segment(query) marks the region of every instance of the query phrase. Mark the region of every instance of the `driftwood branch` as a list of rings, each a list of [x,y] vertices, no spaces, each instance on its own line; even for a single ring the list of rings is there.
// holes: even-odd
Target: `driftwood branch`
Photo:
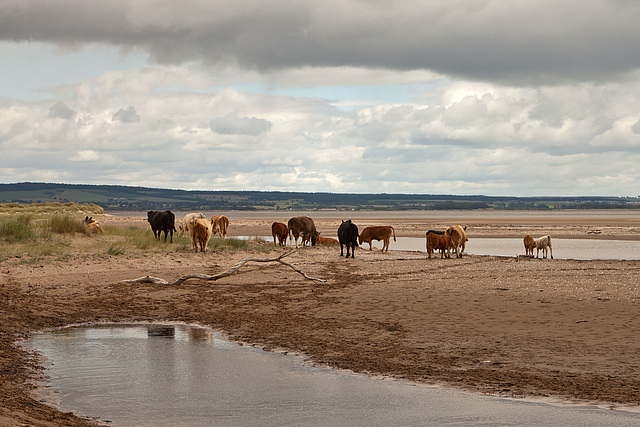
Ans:
[[[269,258],[269,259],[249,257],[242,260],[227,270],[223,272],[213,275],[200,274],[198,273],[183,275],[172,283],[160,278],[149,276],[145,276],[137,279],[125,280],[121,281],[121,283],[149,283],[173,285],[179,285],[192,278],[213,281],[232,275],[248,262],[258,262],[262,263],[269,262],[278,262],[291,268],[307,279],[316,282],[325,282],[325,280],[308,276],[297,267],[289,263],[282,260],[285,257],[296,251],[288,251],[275,258]]]

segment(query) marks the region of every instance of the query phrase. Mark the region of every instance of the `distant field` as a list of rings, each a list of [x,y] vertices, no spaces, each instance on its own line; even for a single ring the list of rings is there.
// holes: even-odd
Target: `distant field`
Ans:
[[[106,211],[127,210],[162,210],[167,209],[179,211],[202,210],[316,210],[320,209],[381,211],[424,210],[476,210],[480,209],[509,210],[594,209],[640,209],[640,197],[510,197],[504,196],[421,194],[367,194],[241,191],[196,191],[104,185],[87,185],[44,183],[17,183],[13,184],[0,184],[0,203],[38,203],[57,202],[92,203],[103,207]]]

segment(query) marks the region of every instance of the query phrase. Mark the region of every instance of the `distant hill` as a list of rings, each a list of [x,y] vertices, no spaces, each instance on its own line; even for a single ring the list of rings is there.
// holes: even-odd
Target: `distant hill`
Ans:
[[[58,202],[95,203],[108,211],[125,210],[148,210],[169,209],[178,211],[197,210],[308,210],[325,209],[348,210],[415,210],[528,209],[640,209],[640,198],[604,197],[515,197],[397,194],[361,194],[241,191],[193,191],[106,185],[85,185],[25,182],[12,184],[0,184],[0,203],[18,202],[23,203]]]

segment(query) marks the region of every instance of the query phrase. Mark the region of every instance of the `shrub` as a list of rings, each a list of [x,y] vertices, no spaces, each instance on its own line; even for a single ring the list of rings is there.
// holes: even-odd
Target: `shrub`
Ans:
[[[19,215],[21,216],[3,218],[0,221],[0,238],[10,242],[22,241],[34,238],[36,233],[31,223],[32,217],[31,215]]]
[[[52,217],[47,220],[47,225],[46,227],[49,231],[61,234],[72,234],[77,232],[82,233],[88,234],[88,231],[83,221],[72,216],[67,214],[58,214],[50,216]]]

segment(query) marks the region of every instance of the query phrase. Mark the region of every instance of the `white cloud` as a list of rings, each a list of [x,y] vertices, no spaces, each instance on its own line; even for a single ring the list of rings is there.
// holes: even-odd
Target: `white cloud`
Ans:
[[[385,2],[229,2],[190,0],[183,2],[64,0],[51,3],[32,0],[16,0],[0,4],[0,47],[11,80],[30,74],[32,93],[22,97],[0,87],[0,182],[43,180],[58,182],[116,184],[206,189],[538,195],[637,195],[640,133],[640,59],[629,40],[638,39],[640,6],[632,2],[597,0],[587,8],[577,1],[550,2],[406,1],[390,10]],[[46,54],[46,84],[28,65],[48,45],[57,49]],[[65,73],[68,58],[87,61],[87,73]],[[132,61],[114,59],[113,51],[117,51]],[[140,63],[145,54],[151,59],[145,66]],[[112,59],[100,63],[101,54]]]
[[[101,157],[99,153],[95,151],[91,150],[83,150],[78,152],[75,156],[71,157],[70,160],[76,162],[95,162],[100,161]]]

